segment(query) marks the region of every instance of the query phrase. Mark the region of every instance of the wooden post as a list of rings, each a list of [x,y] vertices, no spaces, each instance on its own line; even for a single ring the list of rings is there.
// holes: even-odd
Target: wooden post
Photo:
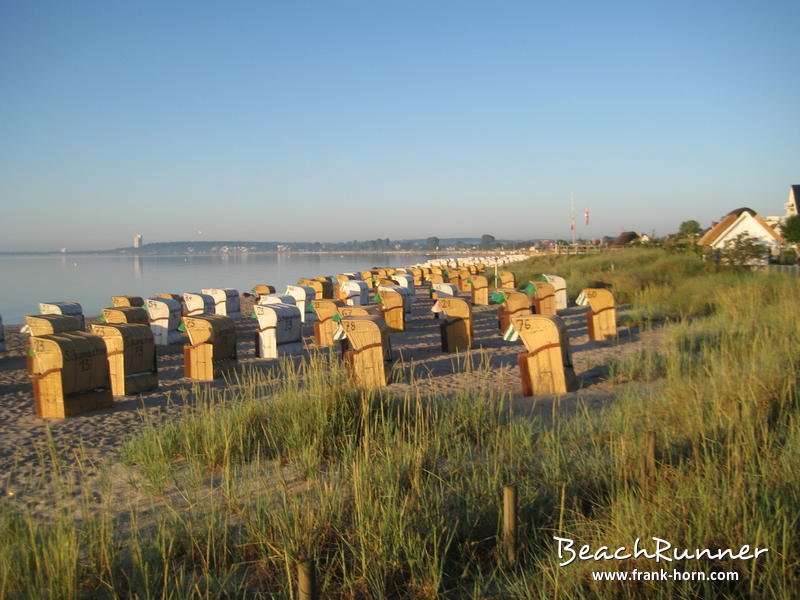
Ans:
[[[504,486],[503,493],[503,544],[507,561],[511,564],[516,563],[517,539],[517,490],[515,485]]]
[[[645,433],[645,453],[642,466],[642,489],[649,489],[655,478],[656,470],[655,449],[656,451],[656,434],[654,430],[650,430]]]
[[[305,560],[298,563],[297,567],[298,577],[299,600],[318,600],[319,597],[317,588],[314,564],[312,560]]]

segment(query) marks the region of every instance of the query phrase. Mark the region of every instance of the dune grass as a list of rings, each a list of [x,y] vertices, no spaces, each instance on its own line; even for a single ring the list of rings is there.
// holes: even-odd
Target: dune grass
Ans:
[[[518,275],[554,272],[567,276],[572,296],[585,285],[609,285],[648,320],[669,320],[661,347],[613,364],[612,376],[620,385],[615,403],[601,410],[581,406],[568,418],[555,409],[547,425],[525,414],[511,413],[508,399],[493,390],[487,361],[463,362],[486,383],[454,398],[416,391],[402,396],[353,389],[335,356],[320,352],[298,367],[286,361],[276,377],[249,371],[221,392],[197,385],[184,417],[166,426],[152,426],[126,444],[120,458],[137,481],[127,502],[107,490],[70,499],[59,489],[52,493],[61,509],[45,520],[20,507],[0,508],[0,598],[297,598],[294,565],[304,557],[315,560],[323,598],[794,598],[799,585],[797,536],[800,501],[800,437],[797,391],[800,350],[800,279],[711,269],[685,257],[634,251],[520,265]],[[757,560],[684,561],[667,569],[738,572],[739,582],[600,583],[592,581],[591,570],[660,569],[653,561],[578,561],[560,568],[552,535],[576,539],[576,545],[632,546],[634,539],[657,536],[685,548],[736,548],[746,544],[770,549]],[[519,560],[507,565],[499,549],[502,487],[514,483],[519,491]],[[646,470],[648,439],[655,435],[655,472]]]

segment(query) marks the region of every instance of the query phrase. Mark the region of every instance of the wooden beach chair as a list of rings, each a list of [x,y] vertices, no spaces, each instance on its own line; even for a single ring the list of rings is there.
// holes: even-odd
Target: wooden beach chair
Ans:
[[[112,307],[144,307],[144,301],[142,297],[136,296],[111,296]]]
[[[236,323],[230,316],[216,315],[183,316],[183,320],[190,343],[184,346],[184,373],[187,378],[204,381],[212,381],[235,369],[238,365],[236,341]]]
[[[470,287],[471,301],[474,306],[485,306],[489,305],[489,287],[487,278],[481,275],[471,274],[467,281]]]
[[[510,271],[499,271],[498,274],[499,278],[498,283],[498,287],[507,288],[516,288],[516,279],[514,273]]]
[[[343,357],[348,371],[358,386],[370,388],[382,387],[386,386],[388,377],[387,364],[391,359],[391,346],[389,338],[388,328],[382,318],[373,316],[347,316],[342,318],[341,325],[346,337],[343,341]]]
[[[149,316],[146,307],[135,307],[129,306],[127,307],[121,307],[103,308],[101,322],[113,324],[123,324],[128,323],[149,325]]]
[[[459,291],[466,292],[471,292],[471,285],[468,280],[472,277],[472,274],[467,267],[459,267],[458,272],[459,284],[458,282]]]
[[[351,279],[341,283],[340,287],[342,298],[346,305],[353,306],[359,306],[369,304],[370,287],[365,281]]]
[[[319,346],[330,346],[334,344],[333,333],[339,326],[337,317],[339,308],[345,306],[343,302],[339,300],[324,299],[320,300],[315,299],[311,302],[318,319],[314,324],[314,336],[315,344]]]
[[[257,284],[252,287],[251,291],[256,298],[256,303],[258,303],[261,296],[276,293],[276,290],[274,286],[263,284]]]
[[[399,286],[391,286],[396,289],[393,289],[388,286],[381,286],[378,290],[383,318],[390,332],[397,332],[405,330],[405,317],[406,313],[404,297],[399,290]]]
[[[360,271],[361,280],[365,282],[369,287],[370,291],[374,290],[378,280],[375,280],[376,275],[370,270]]]
[[[409,274],[400,272],[397,272],[391,276],[395,284],[407,290],[412,299],[416,296],[416,291],[413,276]]]
[[[443,352],[457,352],[468,350],[473,348],[472,312],[469,304],[464,298],[448,297],[441,297],[436,301],[441,310],[440,317],[443,321],[440,325],[441,344]]]
[[[383,319],[383,314],[379,305],[363,305],[361,306],[344,306],[339,308],[339,313],[341,317],[350,316],[374,316]]]
[[[301,314],[301,322],[305,323],[307,318],[307,312],[312,300],[316,299],[316,292],[313,286],[295,285],[288,285],[285,294],[294,297],[295,303]]]
[[[326,276],[318,276],[313,279],[322,284],[322,292],[321,299],[335,299],[335,292],[338,287],[337,282],[331,278]],[[316,298],[320,298],[319,294]]]
[[[547,282],[538,282],[530,282],[536,287],[532,299],[535,314],[544,315],[557,315],[555,289],[553,285]]]
[[[299,286],[310,288],[313,290],[313,297],[308,300],[308,306],[311,307],[310,301],[313,299],[325,299],[324,288],[325,290],[324,282],[314,278],[300,278],[297,282],[298,287]]]
[[[203,293],[183,293],[183,300],[186,316],[198,316],[208,314],[216,314],[216,302],[213,296]]]
[[[563,310],[568,307],[567,286],[566,280],[562,276],[547,274],[543,274],[543,277],[554,286],[554,290],[556,302],[556,310]]]
[[[260,296],[258,303],[262,305],[273,304],[288,304],[296,306],[296,299],[294,296],[286,294],[268,294]]]
[[[347,293],[343,289],[342,284],[346,282],[350,281],[354,279],[352,275],[348,274],[336,274],[333,281],[334,289],[334,293],[335,299],[345,301],[347,297]]]
[[[32,381],[36,416],[43,418],[65,418],[96,410],[113,407],[113,398],[110,383],[106,346],[101,337],[82,331],[75,331],[31,337],[30,352],[31,357],[29,373]]]
[[[454,297],[458,296],[458,289],[453,283],[433,283],[431,286],[431,296],[433,299],[437,299],[445,297]]]
[[[174,300],[178,302],[182,302],[182,295],[178,294],[168,293],[156,293],[151,296],[154,298],[161,298]]]
[[[201,289],[201,293],[211,296],[214,300],[215,304],[215,314],[232,318],[237,320],[241,318],[240,305],[240,295],[237,289],[230,288],[210,288],[206,289]]]
[[[50,314],[25,316],[25,321],[31,336],[39,336],[69,332],[82,331],[81,322],[75,315]]]
[[[532,314],[530,297],[525,293],[515,289],[509,288],[498,288],[495,293],[500,293],[504,295],[504,300],[498,307],[498,328],[502,331],[506,330],[514,317],[528,315]]]
[[[558,316],[536,314],[512,318],[512,322],[527,351],[518,356],[523,395],[527,396],[543,394],[562,394],[575,390],[577,381],[574,372],[566,327]]]
[[[155,297],[146,299],[146,306],[149,317],[149,324],[154,336],[154,343],[158,346],[166,346],[172,344],[178,343],[182,341],[182,335],[180,330],[182,311],[182,303],[177,300],[164,297]]]
[[[68,302],[55,302],[39,303],[39,310],[40,314],[58,314],[74,316],[79,320],[81,330],[85,330],[85,320],[81,305],[76,302],[66,301]]]
[[[590,309],[587,314],[587,324],[589,339],[595,341],[601,341],[610,338],[616,337],[617,333],[616,321],[615,302],[612,294],[610,290],[599,288],[588,288],[583,290],[581,294],[590,307]]]
[[[154,337],[149,327],[144,324],[122,324],[96,323],[91,325],[92,332],[105,342],[112,395],[117,396],[131,395],[155,389],[158,385],[158,373]]]
[[[282,355],[301,354],[304,350],[302,331],[301,311],[295,304],[283,303],[268,303],[254,306],[254,311],[258,320],[258,328],[255,334],[255,353],[257,358],[275,359]]]

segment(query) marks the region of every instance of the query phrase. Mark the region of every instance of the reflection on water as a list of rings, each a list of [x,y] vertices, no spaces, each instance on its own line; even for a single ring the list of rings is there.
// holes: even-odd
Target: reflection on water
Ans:
[[[85,315],[97,315],[102,307],[109,306],[111,295],[135,295],[147,297],[155,293],[178,293],[198,291],[202,288],[233,287],[243,293],[259,283],[270,284],[280,289],[302,277],[324,275],[368,269],[374,266],[404,266],[425,261],[424,255],[380,254],[342,255],[316,254],[230,254],[209,256],[159,256],[149,257],[127,256],[61,255],[0,256],[0,313],[5,323],[22,323],[26,314],[36,314],[39,302],[58,301],[76,301],[82,304]]]

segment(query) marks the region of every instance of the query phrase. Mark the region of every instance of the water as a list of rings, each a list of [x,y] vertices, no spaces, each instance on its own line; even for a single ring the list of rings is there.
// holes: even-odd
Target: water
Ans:
[[[155,293],[199,292],[203,288],[234,288],[244,293],[261,283],[275,286],[277,291],[283,292],[286,285],[296,283],[297,278],[364,270],[377,266],[406,266],[426,261],[426,256],[419,254],[362,254],[350,255],[328,254],[273,254],[267,255],[238,254],[234,255],[135,257],[131,256],[75,255],[28,255],[0,256],[0,315],[6,324],[23,324],[25,315],[38,314],[38,302],[63,301],[78,301],[86,315],[98,315],[102,307],[109,306],[111,295],[130,295],[148,297]]]

